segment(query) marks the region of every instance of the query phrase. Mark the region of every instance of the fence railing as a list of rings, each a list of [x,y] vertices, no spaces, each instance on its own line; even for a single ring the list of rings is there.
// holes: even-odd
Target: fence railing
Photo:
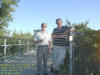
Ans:
[[[0,60],[5,60],[15,56],[18,56],[19,54],[19,56],[30,51],[34,49],[35,47],[34,41],[30,39],[26,39],[16,38],[4,37],[0,37]]]

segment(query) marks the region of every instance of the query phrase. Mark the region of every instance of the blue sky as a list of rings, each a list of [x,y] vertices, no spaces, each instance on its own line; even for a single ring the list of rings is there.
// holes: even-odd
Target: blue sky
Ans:
[[[42,22],[46,22],[48,24],[47,31],[51,33],[54,27],[55,28],[56,26],[55,21],[58,17],[59,18],[63,19],[63,25],[65,25],[66,18],[67,19],[73,23],[77,23],[84,22],[89,19],[90,20],[89,23],[88,27],[91,27],[93,29],[100,29],[100,0],[20,0],[19,5],[18,3],[18,7],[15,7],[16,11],[17,12],[13,12],[12,14],[14,18],[13,22],[10,22],[9,28],[12,32],[13,31],[16,29],[16,31],[30,32],[33,33],[33,30],[40,29],[40,25]]]

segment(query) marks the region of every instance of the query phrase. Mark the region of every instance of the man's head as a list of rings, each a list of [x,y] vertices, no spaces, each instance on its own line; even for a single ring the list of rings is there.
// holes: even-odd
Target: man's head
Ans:
[[[62,27],[62,23],[63,23],[62,19],[58,18],[57,20],[56,18],[56,24],[59,26],[57,27]]]
[[[42,23],[41,26],[42,31],[45,31],[47,26],[47,24],[46,23]]]

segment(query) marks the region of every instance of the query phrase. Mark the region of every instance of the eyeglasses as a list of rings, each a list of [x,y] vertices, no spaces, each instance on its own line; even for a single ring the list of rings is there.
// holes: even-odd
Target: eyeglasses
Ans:
[[[46,26],[40,26],[43,27],[48,27]]]

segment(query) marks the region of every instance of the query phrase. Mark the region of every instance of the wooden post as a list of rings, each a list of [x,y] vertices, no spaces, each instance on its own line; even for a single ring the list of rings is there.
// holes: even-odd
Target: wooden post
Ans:
[[[21,50],[20,46],[21,44],[21,40],[19,40],[19,57],[21,54]]]
[[[27,53],[29,49],[29,40],[27,40]]]

